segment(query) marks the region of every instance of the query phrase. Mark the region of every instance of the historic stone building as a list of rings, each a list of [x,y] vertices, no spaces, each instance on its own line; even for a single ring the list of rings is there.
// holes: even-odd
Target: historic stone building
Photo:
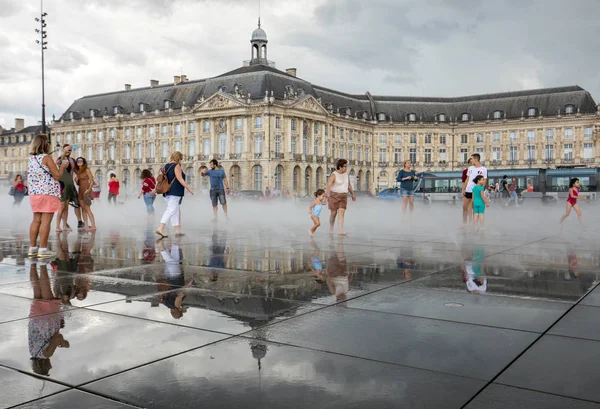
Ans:
[[[112,171],[130,188],[137,187],[140,171],[146,167],[156,173],[174,150],[184,153],[183,168],[197,187],[206,186],[207,178],[198,179],[200,168],[213,158],[220,160],[235,189],[263,189],[268,186],[302,195],[323,187],[336,158],[348,158],[351,181],[358,191],[393,185],[396,172],[404,160],[411,159],[418,171],[460,170],[471,153],[479,152],[488,167],[501,169],[530,167],[545,168],[566,165],[597,166],[600,160],[596,142],[600,127],[600,110],[589,93],[577,86],[452,98],[436,98],[352,95],[315,85],[296,77],[296,69],[277,70],[267,58],[267,35],[259,26],[252,34],[251,45],[252,58],[240,68],[213,78],[189,81],[185,75],[175,76],[172,83],[160,85],[152,79],[149,87],[131,89],[126,83],[124,90],[83,97],[77,100],[52,125],[54,141],[74,143],[79,147],[75,154],[88,158],[94,172],[104,182]]]
[[[27,164],[29,156],[29,145],[33,137],[41,131],[41,125],[38,125],[25,127],[24,120],[16,117],[14,128],[8,129],[2,129],[0,126],[0,180],[13,180],[16,175],[20,174],[26,179],[27,168]]]

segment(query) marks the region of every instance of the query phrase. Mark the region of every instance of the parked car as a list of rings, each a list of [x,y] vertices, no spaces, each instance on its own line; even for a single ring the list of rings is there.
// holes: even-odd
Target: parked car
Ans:
[[[373,193],[367,190],[359,190],[354,192],[357,197],[368,197],[372,198],[374,197]]]
[[[239,193],[239,197],[243,199],[256,200],[264,200],[264,194],[262,191],[258,190],[241,190]]]
[[[392,200],[401,199],[401,195],[400,188],[387,188],[381,191],[380,191],[377,197],[381,199]],[[431,204],[431,199],[429,196],[422,193],[415,192],[414,196],[416,201],[421,201],[427,204]]]

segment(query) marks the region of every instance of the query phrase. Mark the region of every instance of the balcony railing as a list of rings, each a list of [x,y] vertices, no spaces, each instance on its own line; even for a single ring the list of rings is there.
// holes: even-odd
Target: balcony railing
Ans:
[[[229,155],[229,159],[232,160],[237,159],[241,159],[242,156],[241,153],[230,153]]]
[[[427,162],[424,162],[424,166],[428,168],[432,167],[433,165],[433,163],[429,161],[430,162],[425,161]]]
[[[130,164],[131,162],[131,160],[129,159],[122,159],[121,163],[124,164]]]
[[[143,161],[143,159],[141,158],[134,158],[133,161],[134,164],[141,164]]]
[[[316,156],[316,162],[319,163],[323,163],[324,161],[324,157],[322,156]]]
[[[94,160],[94,164],[97,165],[103,165],[103,162],[105,161],[101,160]]]
[[[197,154],[197,159],[201,161],[207,161],[209,159],[209,155],[199,154],[198,156]]]
[[[438,164],[438,166],[442,167],[446,167],[448,165],[446,161],[444,159],[443,161],[439,161]]]
[[[561,161],[564,163],[570,164],[574,162],[573,158],[565,158]]]
[[[368,168],[369,167],[372,165],[372,162],[368,161],[366,161],[365,164]]]
[[[302,156],[304,155],[300,154],[294,154],[294,160],[297,161],[302,161]]]
[[[356,160],[349,160],[349,164],[353,166],[357,165],[356,164]]]
[[[380,162],[382,161],[378,162],[378,167],[386,167],[390,164],[387,162]]]
[[[188,155],[187,157],[187,161],[193,161],[194,159],[194,155]]]
[[[155,158],[146,158],[145,162],[148,163],[153,163],[155,162]]]
[[[275,157],[279,159],[283,159],[285,158],[285,154],[280,152],[281,153],[277,153],[276,152]]]
[[[262,159],[262,153],[254,153],[254,159]]]
[[[107,161],[107,165],[113,165],[115,164],[115,160],[111,159],[110,159],[108,160]]]
[[[313,155],[306,155],[306,161],[309,162],[313,162]]]

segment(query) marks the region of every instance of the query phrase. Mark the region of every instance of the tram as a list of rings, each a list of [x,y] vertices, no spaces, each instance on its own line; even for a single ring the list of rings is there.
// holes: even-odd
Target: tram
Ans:
[[[531,181],[535,192],[540,192],[546,196],[563,196],[569,189],[569,182],[571,178],[579,178],[581,185],[581,192],[583,196],[595,196],[596,192],[600,191],[600,186],[597,182],[600,178],[600,168],[574,167],[563,167],[565,168],[547,169],[536,168],[522,169],[488,169],[488,185],[498,182],[506,175],[509,181],[515,177],[517,181],[517,193],[526,189],[528,181]],[[456,200],[460,198],[462,187],[462,170],[455,171],[443,171],[425,172],[420,175],[422,179],[418,182],[415,191],[430,197],[433,201]]]

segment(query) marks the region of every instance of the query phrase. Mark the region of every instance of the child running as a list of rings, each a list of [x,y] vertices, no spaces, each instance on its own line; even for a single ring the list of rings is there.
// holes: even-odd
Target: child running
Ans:
[[[581,211],[577,203],[580,186],[580,182],[578,178],[571,178],[569,185],[569,195],[567,199],[566,211],[560,220],[561,227],[564,221],[570,214],[572,208],[574,209],[578,216],[581,226],[583,226],[583,222],[582,215]]]
[[[473,188],[473,201],[474,223],[476,231],[482,231],[484,224],[484,218],[485,208],[490,206],[490,203],[488,199],[485,195],[485,179],[483,175],[477,175],[473,180],[475,185]]]
[[[322,189],[318,189],[315,193],[316,198],[311,204],[309,208],[309,213],[314,224],[309,230],[309,236],[313,237],[316,230],[320,225],[320,214],[325,203],[325,191]]]

